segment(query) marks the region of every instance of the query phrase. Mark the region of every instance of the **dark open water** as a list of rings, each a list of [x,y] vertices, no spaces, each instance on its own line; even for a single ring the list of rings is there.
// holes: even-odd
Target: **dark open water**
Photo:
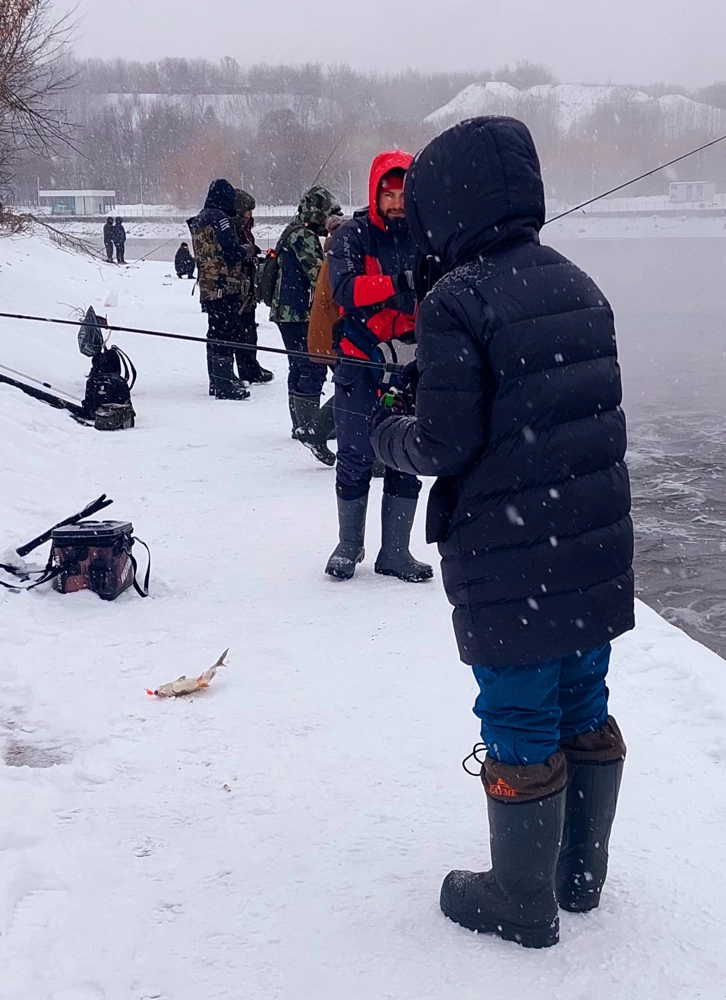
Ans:
[[[666,618],[726,657],[726,239],[658,239],[552,241],[597,280],[610,300],[615,311],[630,437],[629,461],[633,483],[637,589],[640,597]]]
[[[722,655],[726,657],[726,239],[552,240],[553,244],[593,276],[612,303],[616,317],[630,436],[629,462],[633,481],[637,587],[640,597],[667,618]],[[127,260],[133,260],[163,241],[143,239],[127,242]],[[178,244],[175,240],[150,259],[171,260]]]

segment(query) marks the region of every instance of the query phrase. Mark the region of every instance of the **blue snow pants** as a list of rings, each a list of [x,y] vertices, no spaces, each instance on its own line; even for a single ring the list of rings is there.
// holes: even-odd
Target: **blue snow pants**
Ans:
[[[354,500],[368,493],[375,456],[370,440],[369,424],[371,413],[378,400],[380,373],[377,369],[356,365],[341,359],[336,365],[333,380],[335,387],[334,409],[337,443],[336,494],[344,500]],[[384,475],[383,490],[388,495],[416,499],[421,489],[421,483],[418,477],[387,468]]]
[[[473,711],[481,722],[481,735],[490,756],[505,764],[522,765],[543,763],[558,750],[560,740],[600,729],[608,719],[608,691],[605,681],[609,664],[611,648],[609,643],[599,649],[551,661],[493,668],[476,665],[472,669],[480,690]]]
[[[309,358],[303,357],[288,357],[288,392],[292,394],[317,398],[321,395],[327,372],[327,366],[318,363]],[[308,323],[303,323],[281,322],[277,324],[286,350],[307,352]]]

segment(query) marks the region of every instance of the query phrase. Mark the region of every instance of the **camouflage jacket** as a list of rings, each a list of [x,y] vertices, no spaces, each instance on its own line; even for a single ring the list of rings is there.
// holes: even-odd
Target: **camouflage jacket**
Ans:
[[[232,295],[241,296],[243,280],[242,266],[244,255],[230,215],[208,203],[199,214],[187,222],[192,237],[193,253],[197,263],[201,306],[204,311],[207,302]]]
[[[256,294],[257,260],[263,253],[255,243],[253,234],[254,218],[245,219],[245,212],[254,210],[256,203],[253,196],[241,189],[235,189],[235,203],[236,215],[234,221],[234,225],[244,257],[242,265],[242,283],[240,299],[240,313],[245,314],[255,314],[257,301]]]
[[[303,196],[290,228],[290,233],[280,251],[276,285],[270,315],[272,322],[308,322],[315,288],[324,258],[320,239],[325,233],[325,221],[331,215],[340,214],[340,207],[327,189],[316,185]]]

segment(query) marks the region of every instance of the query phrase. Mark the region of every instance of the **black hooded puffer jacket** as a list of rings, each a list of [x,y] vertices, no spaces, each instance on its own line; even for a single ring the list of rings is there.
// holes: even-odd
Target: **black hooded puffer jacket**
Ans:
[[[439,476],[429,498],[427,540],[439,542],[445,588],[452,605],[461,658],[467,663],[493,666],[534,663],[597,648],[633,626],[633,539],[628,471],[625,464],[626,434],[613,317],[607,300],[592,280],[565,257],[538,242],[545,210],[538,158],[527,127],[512,118],[484,117],[461,122],[432,141],[417,158],[407,174],[405,197],[410,228],[422,253],[435,257],[445,273],[422,303],[417,320],[419,380],[416,417],[388,418],[373,431],[373,446],[384,463],[408,473]]]

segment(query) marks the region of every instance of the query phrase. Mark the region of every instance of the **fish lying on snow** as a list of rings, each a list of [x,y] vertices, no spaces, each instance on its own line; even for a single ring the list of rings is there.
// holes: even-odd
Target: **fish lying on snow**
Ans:
[[[165,684],[154,690],[147,689],[147,694],[163,698],[183,696],[207,688],[216,674],[218,667],[225,665],[225,660],[229,651],[229,647],[211,667],[202,673],[198,677],[188,678],[184,675],[171,682]]]

